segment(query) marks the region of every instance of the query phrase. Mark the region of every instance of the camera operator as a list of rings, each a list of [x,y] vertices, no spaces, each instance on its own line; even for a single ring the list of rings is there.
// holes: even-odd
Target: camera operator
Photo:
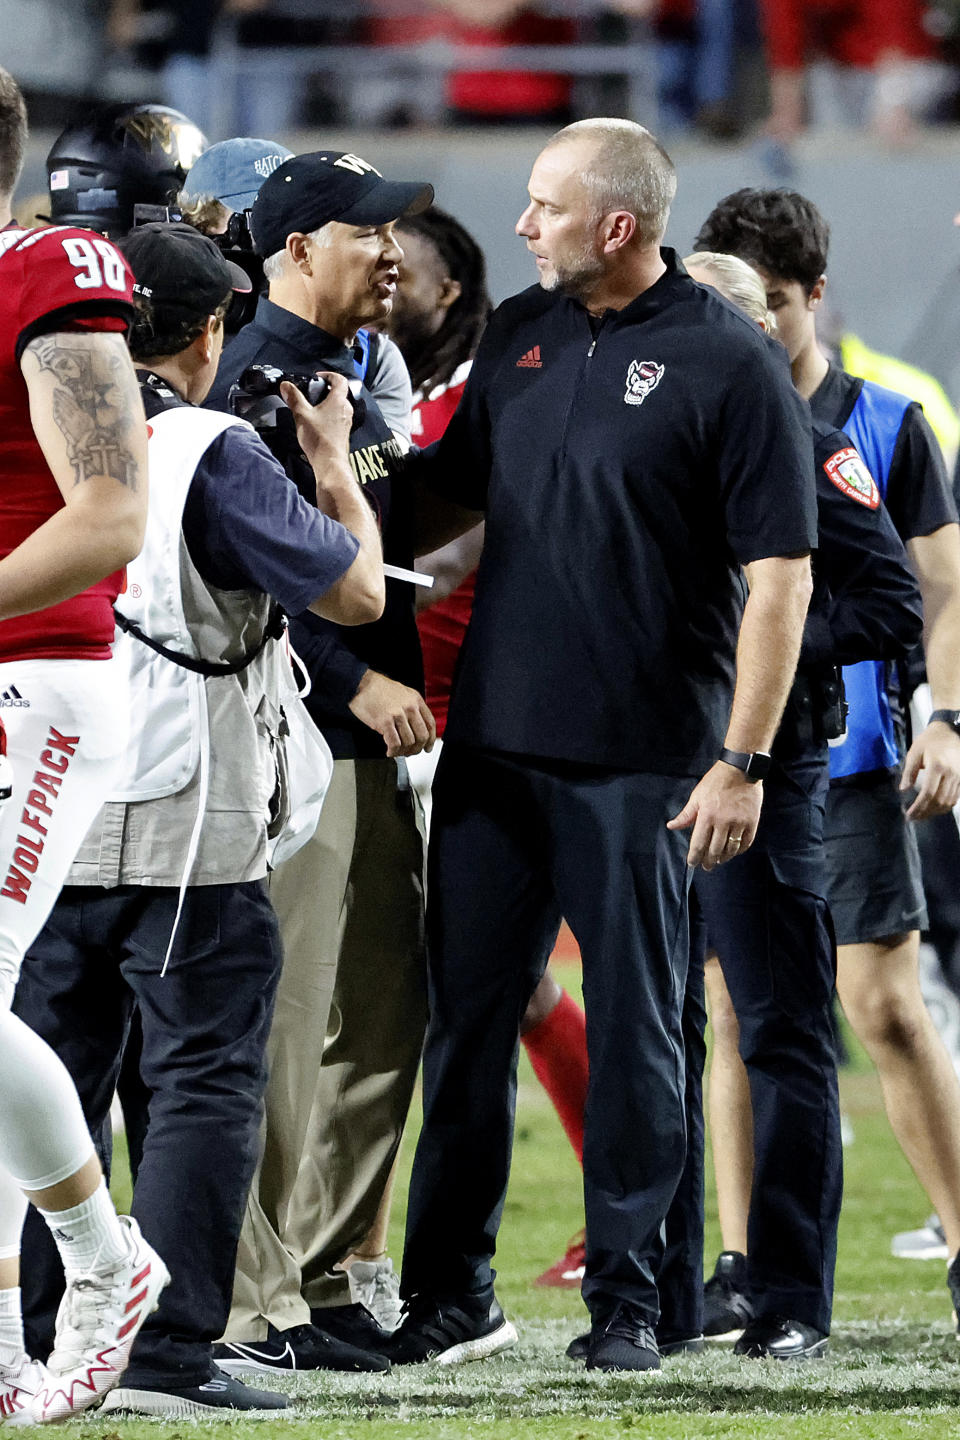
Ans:
[[[214,144],[201,155],[185,178],[178,205],[183,219],[215,238],[229,258],[250,274],[255,289],[244,304],[231,306],[227,331],[235,333],[255,317],[257,301],[265,287],[262,258],[255,253],[249,227],[249,214],[263,181],[281,164],[292,157],[292,152],[273,141],[241,137]],[[387,335],[360,329],[354,349],[355,370],[377,402],[377,406],[393,432],[409,442],[412,401],[410,377],[398,347]]]
[[[50,920],[29,953],[16,1003],[18,1014],[57,1050],[75,1081],[94,1135],[109,1112],[124,1035],[135,1000],[143,1021],[142,1076],[150,1092],[149,1121],[132,1206],[145,1234],[162,1246],[173,1281],[139,1337],[122,1387],[111,1394],[109,1407],[158,1416],[283,1408],[283,1397],[252,1391],[216,1370],[210,1346],[227,1321],[240,1224],[257,1147],[266,1042],[282,956],[277,926],[265,887],[268,841],[285,820],[277,757],[284,745],[278,606],[354,626],[377,618],[384,604],[380,535],[345,455],[351,412],[343,380],[331,376],[329,396],[315,412],[293,389],[284,391],[314,473],[315,507],[307,505],[251,429],[240,420],[199,409],[221,357],[223,315],[233,288],[249,284],[208,238],[186,225],[148,224],[131,233],[123,247],[137,279],[138,311],[130,341],[149,425],[150,505],[144,552],[131,566],[117,612],[131,677],[133,727],[125,776],[86,837]]]
[[[334,1269],[364,1238],[375,1218],[405,1122],[420,1057],[426,1018],[422,822],[402,758],[433,746],[436,725],[425,701],[412,585],[388,578],[386,612],[379,622],[346,632],[307,615],[291,621],[291,637],[311,676],[307,706],[335,755],[333,778],[314,838],[271,877],[271,896],[280,921],[285,960],[270,1045],[265,1153],[244,1224],[230,1325],[217,1361],[230,1369],[388,1368],[377,1351],[386,1336],[366,1310],[351,1303],[348,1276]],[[211,401],[224,408],[231,384],[257,361],[309,375],[319,368],[355,377],[352,345],[361,326],[383,324],[391,312],[401,254],[392,222],[432,200],[429,184],[388,182],[357,156],[323,152],[295,156],[264,181],[250,216],[254,243],[264,258],[270,294],[259,302],[256,317],[226,348]],[[368,390],[360,389],[350,443],[354,472],[378,510],[386,561],[407,568],[413,564],[412,497],[402,471],[403,453]],[[339,1080],[336,1113],[315,1102],[321,1061]],[[286,472],[300,481],[304,467],[294,445],[286,447]],[[282,412],[272,445],[283,449]]]

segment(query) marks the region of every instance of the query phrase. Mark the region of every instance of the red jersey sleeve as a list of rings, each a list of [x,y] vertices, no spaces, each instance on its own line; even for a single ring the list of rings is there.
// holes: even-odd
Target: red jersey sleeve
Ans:
[[[133,313],[132,295],[133,275],[122,255],[110,241],[92,232],[56,226],[28,233],[7,259],[17,264],[19,271],[18,303],[15,324],[17,360],[31,339],[83,319],[84,328],[98,328],[95,323],[99,316],[111,322],[102,328],[116,329],[115,321],[128,322]]]

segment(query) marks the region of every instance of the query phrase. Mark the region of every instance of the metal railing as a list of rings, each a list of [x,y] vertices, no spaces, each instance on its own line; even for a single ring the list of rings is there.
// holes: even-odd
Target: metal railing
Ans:
[[[526,72],[565,75],[575,79],[618,78],[624,82],[629,115],[651,123],[656,117],[656,59],[644,26],[633,23],[633,39],[627,44],[608,44],[589,39],[569,44],[496,46],[458,44],[442,37],[416,44],[354,44],[257,46],[241,44],[239,23],[226,19],[218,27],[210,57],[209,79],[215,107],[210,130],[220,138],[235,132],[238,98],[248,84],[284,86],[316,76],[331,76],[353,86],[403,74],[411,85],[437,86],[453,73]],[[371,11],[361,0],[312,0],[308,3],[286,0],[274,12],[285,18],[334,18],[338,21],[369,18]],[[593,0],[555,0],[543,10],[583,21],[590,21],[604,7]],[[409,0],[396,10],[414,13]]]

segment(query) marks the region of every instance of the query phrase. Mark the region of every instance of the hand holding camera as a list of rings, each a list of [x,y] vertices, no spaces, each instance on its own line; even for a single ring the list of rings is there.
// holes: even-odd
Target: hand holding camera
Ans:
[[[297,439],[304,454],[314,469],[331,455],[342,457],[347,454],[354,413],[347,381],[343,376],[332,372],[327,372],[317,377],[317,386],[324,386],[319,399],[306,398],[298,386],[289,380],[283,380],[279,387],[279,395],[291,412],[296,428]]]

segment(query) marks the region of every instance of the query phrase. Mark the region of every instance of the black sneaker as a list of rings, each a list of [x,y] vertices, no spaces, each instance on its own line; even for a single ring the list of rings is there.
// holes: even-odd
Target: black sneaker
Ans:
[[[655,1336],[661,1359],[681,1354],[699,1354],[703,1352],[705,1344],[703,1335],[694,1336],[690,1336],[662,1338]],[[567,1347],[565,1353],[568,1358],[578,1361],[586,1361],[592,1336],[589,1331],[574,1338]]]
[[[323,1333],[358,1349],[381,1355],[387,1355],[392,1333],[382,1327],[367,1308],[358,1302],[350,1305],[311,1309],[311,1326]]]
[[[112,1411],[169,1418],[238,1412],[254,1417],[287,1408],[289,1402],[283,1395],[250,1387],[219,1369],[215,1369],[213,1376],[207,1381],[197,1385],[180,1388],[160,1388],[122,1384],[108,1393],[99,1412]]]
[[[947,1267],[947,1283],[953,1306],[957,1337],[960,1340],[960,1252]]]
[[[222,1342],[213,1346],[213,1359],[228,1374],[239,1375],[254,1373],[293,1373],[308,1370],[369,1371],[389,1371],[389,1361],[383,1356],[366,1351],[321,1332],[312,1325],[301,1325],[281,1332],[270,1326],[265,1341]]]
[[[575,1337],[567,1346],[565,1352],[566,1357],[576,1361],[585,1361],[589,1350],[591,1335],[589,1331]]]
[[[734,1347],[734,1354],[756,1359],[773,1359],[783,1361],[800,1361],[820,1358],[826,1353],[828,1342],[826,1334],[811,1326],[782,1316],[771,1315],[758,1317],[748,1323]]]
[[[661,1361],[654,1330],[632,1305],[622,1301],[614,1307],[607,1319],[592,1327],[585,1368],[606,1371],[655,1371],[661,1369]]]
[[[703,1331],[705,1338],[717,1341],[735,1340],[744,1328],[756,1315],[749,1291],[746,1256],[738,1252],[724,1251],[719,1255],[712,1277],[704,1284],[704,1324]]]
[[[515,1328],[505,1317],[496,1299],[478,1304],[472,1297],[458,1297],[454,1299],[435,1299],[426,1295],[413,1297],[405,1303],[400,1325],[390,1338],[388,1353],[394,1365],[433,1361],[444,1365],[484,1359],[514,1345],[518,1338]]]

